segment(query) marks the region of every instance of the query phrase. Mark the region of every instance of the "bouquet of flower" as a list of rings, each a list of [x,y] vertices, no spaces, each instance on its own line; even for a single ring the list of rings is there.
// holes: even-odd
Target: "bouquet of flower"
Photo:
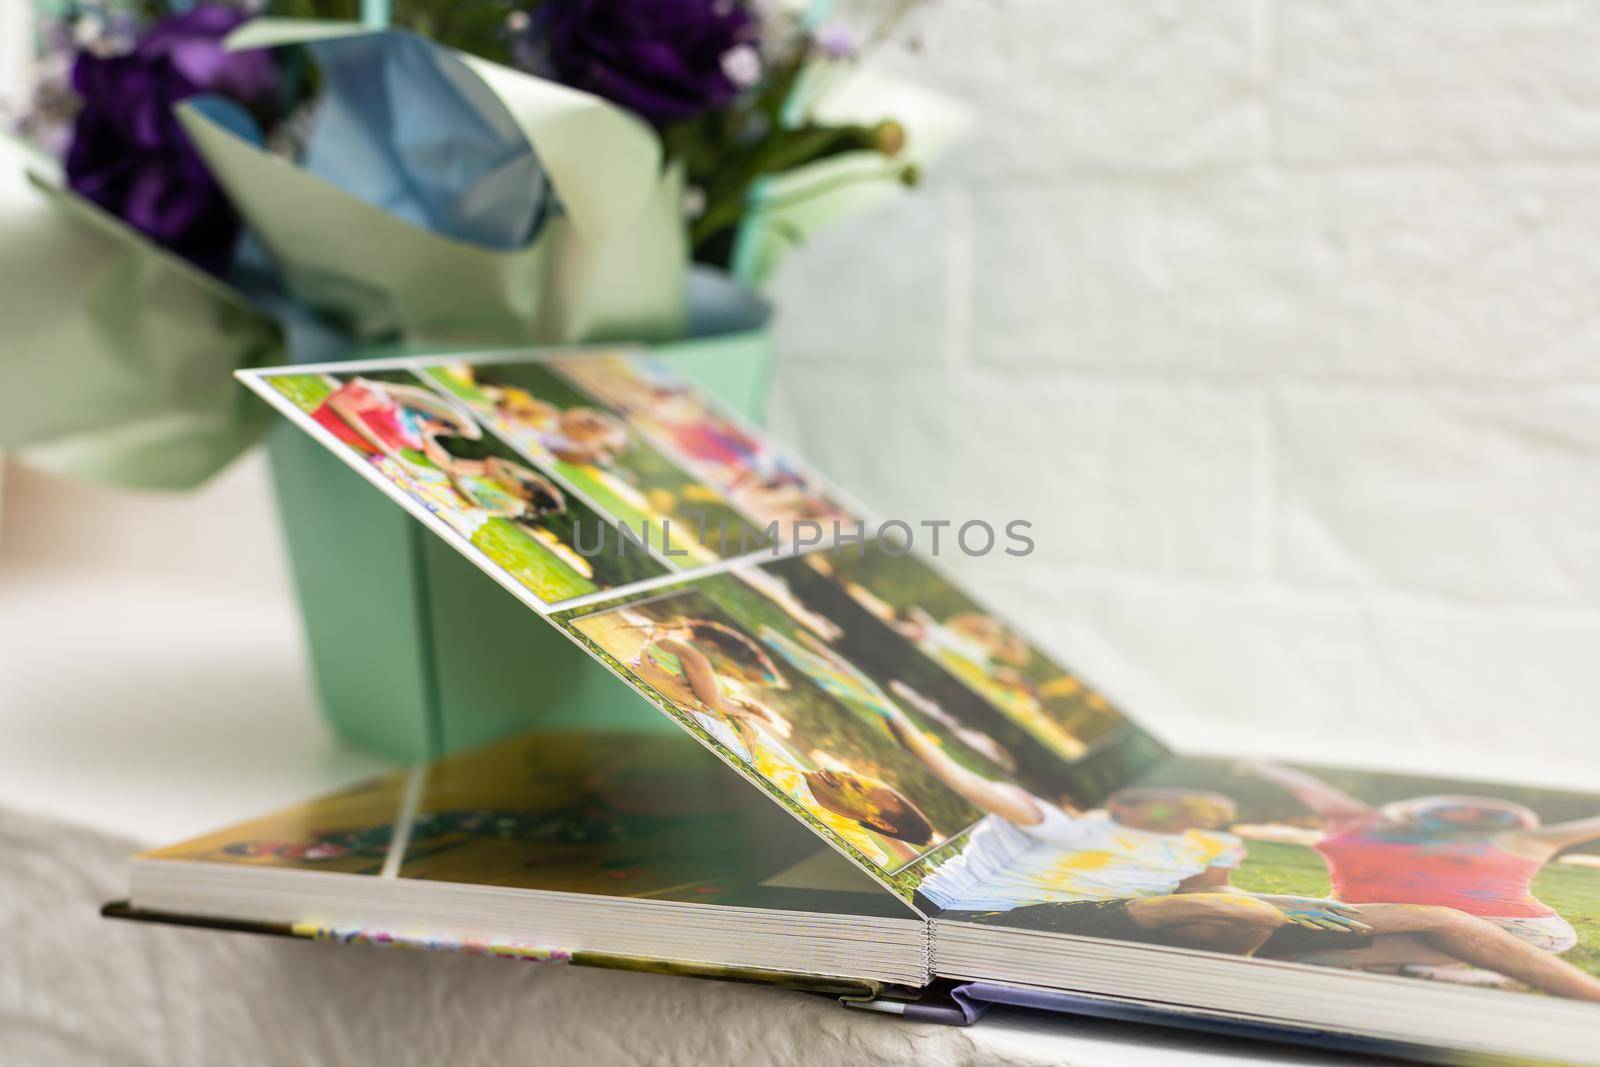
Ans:
[[[751,189],[764,180],[848,153],[870,153],[883,163],[851,180],[917,182],[917,165],[903,158],[907,131],[892,115],[870,122],[831,120],[806,105],[818,87],[800,83],[828,67],[857,62],[865,50],[882,42],[918,0],[896,2],[865,40],[843,23],[819,22],[810,16],[814,5],[770,3],[759,9],[731,2],[680,0],[549,0],[510,17],[510,59],[518,66],[547,74],[622,105],[660,129],[668,156],[684,163],[688,185],[687,209],[696,258],[727,265],[734,230],[752,208]]]
[[[906,0],[865,36],[756,0],[542,0],[400,5],[389,29],[355,24],[340,0],[283,0],[262,16],[244,5],[67,0],[43,17],[41,78],[16,127],[30,144],[0,142],[0,311],[14,342],[0,357],[0,447],[23,447],[41,465],[129,485],[180,486],[203,480],[256,438],[261,413],[232,386],[232,370],[271,361],[332,359],[361,344],[509,344],[598,339],[660,340],[685,333],[690,259],[733,267],[746,285],[760,281],[779,250],[824,222],[916,179],[920,163],[950,135],[954,112],[927,94],[874,79],[859,66],[863,47],[886,39]]]

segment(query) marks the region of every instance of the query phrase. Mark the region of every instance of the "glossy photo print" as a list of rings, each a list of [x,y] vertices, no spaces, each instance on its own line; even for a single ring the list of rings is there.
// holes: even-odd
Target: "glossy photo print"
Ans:
[[[1600,797],[1547,790],[1272,763],[1183,758],[1162,764],[1091,811],[1035,805],[974,829],[956,859],[920,887],[948,919],[1087,937],[1133,941],[1470,986],[1600,1001]]]
[[[914,893],[927,865],[918,862],[989,818],[1041,792],[1047,805],[1093,803],[1111,779],[1135,773],[1163,755],[1159,745],[1132,729],[1096,765],[1070,765],[920,652],[903,634],[862,609],[832,583],[814,555],[740,567],[681,586],[558,613],[555,618],[617,671],[773,796],[905,895]]]
[[[843,701],[900,707],[940,738],[940,744],[958,746],[984,758],[984,767],[1003,771],[1042,795],[1075,804],[1090,801],[1140,771],[1165,753],[1159,744],[1123,718],[1111,703],[1022,643],[996,616],[979,611],[968,596],[923,561],[891,555],[899,549],[877,541],[739,569],[737,573],[808,625],[799,642],[784,642],[777,649],[790,665],[809,674]],[[1096,702],[1088,740],[1079,740],[1060,727],[1041,732],[1035,721],[1016,715],[1013,704],[975,686],[927,650],[923,625],[908,625],[885,603],[842,574],[873,573],[885,591],[904,590],[892,578],[907,575],[916,594],[927,602],[969,605],[973,620],[981,620],[985,635],[1023,648],[1049,670],[1058,690],[1068,684]],[[976,643],[966,652],[975,660],[984,659],[983,646]],[[1061,748],[1069,747],[1075,756],[1064,757]],[[849,664],[848,674],[834,665]]]
[[[876,542],[863,552],[845,551],[809,557],[810,565],[846,593],[857,605],[906,638],[908,642],[1061,759],[1076,762],[1122,727],[1126,720],[1112,702],[1033,645],[999,615],[986,609],[916,556],[885,541]]]
[[[266,389],[291,405],[332,441],[329,445],[408,507],[442,526],[487,568],[546,605],[669,573],[668,568],[642,544],[625,541],[618,528],[563,484],[483,428],[465,402],[430,387],[409,370],[384,368],[340,373],[275,374],[261,379]]]
[[[882,709],[846,704],[787,663],[776,646],[792,638],[777,608],[727,574],[700,579],[692,588],[646,595],[629,603],[592,610],[569,620],[572,631],[684,725],[808,823],[881,875],[890,875],[974,822],[979,812],[899,748]]]
[[[828,531],[835,520],[852,528],[863,517],[832,488],[789,453],[732,417],[664,364],[641,352],[613,352],[556,357],[550,365],[559,375],[620,413],[659,450],[677,460],[683,468],[720,492],[745,519],[764,530],[776,522],[780,542],[791,545],[797,540],[795,524],[801,521],[819,522]]]
[[[1166,755],[1162,745],[1124,718],[1111,702],[926,563],[875,539],[796,555],[775,544],[743,556],[728,556],[730,541],[698,538],[675,558],[625,535],[632,523],[681,518],[702,505],[717,513],[721,531],[760,534],[780,521],[751,501],[780,486],[807,517],[844,513],[826,486],[654,362],[629,353],[589,352],[540,360],[391,361],[326,373],[266,374],[254,382],[379,484],[492,570],[515,578],[569,635],[809,826],[909,899],[941,857],[958,855],[967,832],[1037,803],[1053,809],[1086,808]],[[582,554],[589,530],[611,539],[600,553]]]
[[[695,476],[660,451],[636,425],[561,378],[547,365],[524,362],[476,365],[456,362],[416,365],[417,375],[472,409],[482,423],[531,462],[547,470],[599,511],[634,531],[674,569],[683,570],[768,549],[772,543],[760,529],[731,506],[720,489]]]

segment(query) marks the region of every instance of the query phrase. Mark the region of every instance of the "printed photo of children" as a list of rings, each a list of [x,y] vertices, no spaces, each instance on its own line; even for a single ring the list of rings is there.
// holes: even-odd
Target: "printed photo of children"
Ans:
[[[809,556],[809,565],[839,586],[857,603],[1064,761],[1078,761],[1125,724],[1122,714],[1107,699],[1037,649],[959,589],[910,553],[897,553],[876,541],[863,552],[843,551]]]
[[[698,579],[694,587],[585,613],[580,609],[564,622],[724,754],[882,873],[891,874],[976,821],[983,813],[897,744],[888,725],[891,716],[905,715],[883,691],[760,590],[729,573]],[[1001,776],[1006,773],[976,752],[951,743],[963,762]]]
[[[492,436],[486,436],[465,404],[430,388],[407,371],[387,370],[342,376],[315,374],[273,376],[270,384],[401,493],[442,521],[542,601],[553,603],[667,572],[665,567],[646,553],[621,544],[615,527]]]
[[[830,496],[825,485],[775,446],[718,412],[701,392],[660,363],[645,355],[619,352],[583,354],[559,358],[549,364],[560,376],[626,417],[630,424],[666,455],[703,482],[717,489],[738,512],[761,530],[777,522],[781,543],[794,544],[797,520],[815,520],[828,530],[836,519],[853,529],[857,518]]]
[[[854,598],[815,554],[735,567],[671,592],[642,593],[612,605],[573,609],[553,616],[687,725],[886,876],[902,870],[994,812],[991,790],[975,783],[1034,797],[1051,809],[1100,794],[1166,756],[1159,743],[1131,727],[1087,758],[1067,761]],[[902,891],[915,890],[916,872],[907,871]]]
[[[1600,840],[1600,798],[1347,771],[1312,772],[1280,765],[1182,759],[1163,764],[1134,787],[1115,791],[1097,811],[1054,809],[1035,796],[1022,801],[1004,788],[992,792],[985,821],[969,835],[960,854],[922,882],[922,893],[949,919],[1099,938],[1159,944],[1593,1001],[1600,996],[1600,856],[1579,850]],[[906,731],[898,731],[910,747],[935,761]],[[988,787],[968,783],[966,796]]]
[[[969,751],[1043,796],[1063,800],[1103,793],[1117,783],[1126,781],[1165,753],[1157,743],[1130,725],[1102,738],[1090,753],[1071,760],[922,649],[874,605],[836,577],[839,568],[859,563],[856,552],[847,548],[834,553],[819,553],[736,570],[741,579],[755,584],[805,626],[793,640],[782,640],[773,646],[791,666],[807,672],[842,699],[864,701],[905,711],[948,746]],[[936,582],[947,595],[960,595],[921,565],[916,572],[925,591]],[[826,619],[826,628],[815,625],[814,619]]]
[[[467,405],[493,433],[603,513],[626,526],[675,569],[681,570],[767,548],[770,540],[731,506],[720,490],[680,468],[617,415],[539,363],[416,366],[416,374],[447,397]]]

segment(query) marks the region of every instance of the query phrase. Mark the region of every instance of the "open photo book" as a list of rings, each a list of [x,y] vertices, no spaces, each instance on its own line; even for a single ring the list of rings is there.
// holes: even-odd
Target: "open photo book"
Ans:
[[[574,664],[592,656],[619,679],[617,699],[637,706],[639,729],[534,730],[134,859],[129,908],[143,917],[289,931],[323,939],[386,942],[743,977],[865,996],[953,980],[978,998],[1331,1038],[1443,1059],[1515,1058],[1600,1064],[1600,795],[1171,753],[1084,678],[935,568],[910,524],[881,521],[640,349],[406,358],[241,373],[245,383],[354,470],[343,491],[385,494],[569,640]],[[541,669],[529,664],[528,725],[537,725]],[[987,529],[996,552],[1013,531]]]

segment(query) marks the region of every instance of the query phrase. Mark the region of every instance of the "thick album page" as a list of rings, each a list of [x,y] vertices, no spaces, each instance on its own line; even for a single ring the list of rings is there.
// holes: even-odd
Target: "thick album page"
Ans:
[[[553,617],[675,719],[789,810],[924,912],[936,909],[920,890],[993,814],[1036,794],[1051,804],[1090,803],[1135,773],[1160,751],[1092,690],[1012,635],[1014,660],[1044,676],[1041,681],[1013,668],[1003,671],[960,629],[977,614],[946,610],[959,593],[926,567],[873,544],[861,554],[829,552],[751,563],[676,585],[559,612]],[[992,616],[982,615],[986,637],[1001,634]]]
[[[1088,810],[1034,800],[968,833],[960,855],[921,888],[943,908],[939,919],[1013,931],[1041,932],[1336,969],[1464,988],[1600,1003],[1600,796],[1533,788],[1262,762],[1177,758],[1161,764]]]
[[[602,897],[854,916],[913,917],[904,905],[828,850],[687,739],[672,734],[532,733],[391,775],[263,818],[139,856],[139,860],[338,874],[365,880],[397,879],[403,896],[427,882]],[[329,893],[323,902],[292,914],[295,920],[329,914],[336,906],[337,883],[317,880]],[[200,897],[193,912],[229,918],[226,899]]]
[[[608,350],[369,362],[241,374],[249,385],[536,612],[540,613],[839,852],[927,914],[941,904],[918,890],[963,849],[970,832],[1033,798],[1054,806],[1091,806],[1166,754],[1158,743],[993,609],[946,579],[894,530],[644,352]]]

